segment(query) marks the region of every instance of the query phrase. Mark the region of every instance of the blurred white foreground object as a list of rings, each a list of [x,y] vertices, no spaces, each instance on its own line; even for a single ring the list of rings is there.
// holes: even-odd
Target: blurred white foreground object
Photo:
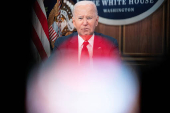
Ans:
[[[93,68],[85,67],[87,66],[80,67],[74,64],[68,60],[64,60],[60,62],[55,63],[55,61],[48,65],[43,67],[40,71],[36,72],[32,75],[28,81],[27,88],[27,97],[26,101],[27,105],[27,112],[30,113],[132,113],[135,105],[138,99],[139,93],[139,84],[135,74],[131,72],[128,68],[119,63],[115,61],[111,61],[106,59],[104,60],[99,59],[95,61]]]

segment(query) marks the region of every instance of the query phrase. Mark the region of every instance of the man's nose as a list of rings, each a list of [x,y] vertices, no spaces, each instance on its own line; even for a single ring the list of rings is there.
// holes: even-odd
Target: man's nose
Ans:
[[[88,23],[87,19],[85,17],[83,20],[83,25],[87,25]]]

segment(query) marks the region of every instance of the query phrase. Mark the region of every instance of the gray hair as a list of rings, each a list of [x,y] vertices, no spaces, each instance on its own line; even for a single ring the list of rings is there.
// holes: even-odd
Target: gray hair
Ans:
[[[80,1],[75,4],[73,10],[72,15],[73,13],[73,18],[75,14],[74,15],[76,7],[80,5],[84,5],[91,4],[94,6],[95,10],[96,16],[98,16],[98,13],[97,8],[94,2],[90,1],[85,1],[87,0],[83,1]]]

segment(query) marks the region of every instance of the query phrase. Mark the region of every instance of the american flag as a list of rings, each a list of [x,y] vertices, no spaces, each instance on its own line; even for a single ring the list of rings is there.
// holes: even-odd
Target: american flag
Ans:
[[[44,4],[46,11],[48,24],[49,30],[49,37],[51,45],[51,49],[55,48],[54,47],[54,44],[56,39],[62,36],[65,36],[70,34],[75,31],[76,31],[76,30],[73,25],[72,22],[72,10],[76,0],[44,0]]]
[[[44,5],[43,0],[35,0],[34,5],[33,3],[32,20],[32,36],[33,34],[32,38],[34,50],[34,55],[37,61],[41,61],[50,56],[50,51],[51,53],[50,47],[49,34],[48,29],[48,25],[47,18]]]
[[[45,0],[44,3],[46,10],[47,8],[46,12],[48,21],[51,21],[48,23],[49,29],[49,38],[51,42],[56,42],[54,41],[62,35],[61,30],[61,21],[62,23],[61,18],[61,9],[62,1],[64,0]],[[56,14],[58,14],[58,16],[54,17],[52,17]],[[55,19],[56,20],[58,20],[57,24],[56,22]],[[53,44],[52,47],[53,49]]]

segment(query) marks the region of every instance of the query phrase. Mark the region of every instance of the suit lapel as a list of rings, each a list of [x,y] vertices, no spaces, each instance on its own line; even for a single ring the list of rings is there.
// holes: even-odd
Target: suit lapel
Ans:
[[[93,53],[93,57],[98,57],[102,55],[103,47],[101,46],[102,44],[102,40],[100,36],[96,35],[94,36],[94,40]]]
[[[78,36],[76,32],[75,35],[71,36],[69,40],[68,39],[67,50],[69,51],[67,51],[69,55],[74,56],[76,58],[78,58]]]
[[[74,36],[70,38],[69,42],[67,48],[68,46],[68,50],[69,48],[74,49],[78,49],[78,36]]]

